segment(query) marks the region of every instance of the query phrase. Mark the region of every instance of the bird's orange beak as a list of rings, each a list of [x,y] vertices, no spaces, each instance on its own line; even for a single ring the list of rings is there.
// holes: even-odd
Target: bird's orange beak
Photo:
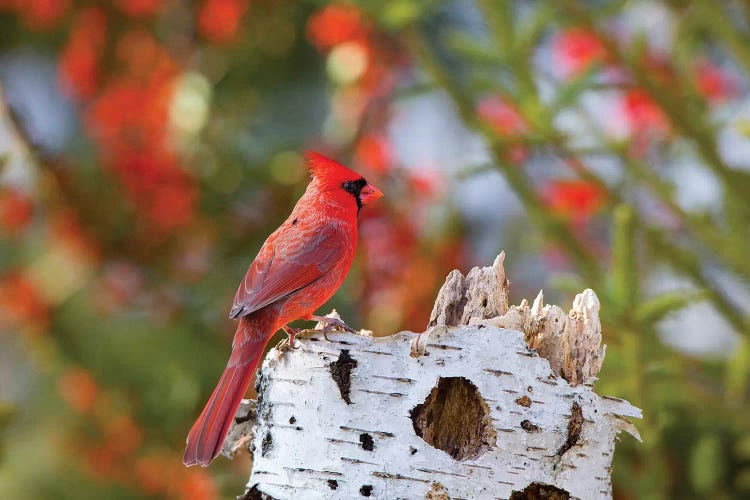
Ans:
[[[374,186],[368,183],[362,189],[360,193],[360,199],[363,205],[369,202],[384,196],[382,192]]]

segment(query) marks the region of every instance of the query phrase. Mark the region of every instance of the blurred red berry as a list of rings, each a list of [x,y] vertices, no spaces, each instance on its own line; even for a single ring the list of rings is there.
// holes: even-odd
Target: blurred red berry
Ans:
[[[86,124],[89,134],[99,142],[103,152],[110,158],[116,158],[120,155],[128,155],[165,147],[169,109],[174,89],[173,82],[175,75],[162,81],[142,82],[127,78],[118,79],[103,90],[87,113]]]
[[[133,469],[133,474],[135,481],[146,495],[174,498],[178,497],[182,488],[183,481],[190,472],[183,467],[176,455],[161,451],[157,451],[136,459]]]
[[[553,43],[552,51],[555,64],[559,65],[566,77],[574,77],[586,71],[591,65],[600,63],[605,60],[607,52],[601,40],[591,31],[579,27],[575,27],[566,30],[557,35]]]
[[[523,136],[527,132],[527,127],[525,121],[517,109],[504,99],[497,96],[490,96],[482,99],[479,103],[477,109],[478,117],[490,126],[500,138],[511,138]],[[513,145],[507,149],[505,160],[514,164],[522,164],[528,157],[528,150],[522,145]]]
[[[133,81],[124,79],[119,79],[103,90],[87,113],[86,124],[89,134],[98,141],[107,155],[119,153],[114,147],[123,141],[125,149],[135,148],[139,151],[143,136],[140,132],[142,118],[141,111],[147,100],[142,88]],[[133,143],[127,144],[138,140],[139,144]]]
[[[333,4],[325,7],[308,19],[306,32],[308,39],[315,47],[322,51],[328,50],[341,43],[365,37],[367,30],[364,24],[362,15],[359,9],[352,5]]]
[[[516,135],[524,132],[526,128],[524,121],[517,109],[502,98],[495,96],[491,96],[481,100],[478,107],[478,112],[480,117],[494,128],[498,135],[505,136]]]
[[[0,234],[12,236],[16,235],[25,229],[32,219],[33,213],[33,204],[29,197],[20,191],[13,189],[8,189],[0,192]]]
[[[379,174],[386,172],[391,167],[392,156],[391,147],[386,137],[378,134],[371,133],[363,135],[357,143],[354,155],[356,162]]]
[[[126,188],[137,205],[141,206],[165,183],[164,178],[176,170],[171,157],[161,152],[153,150],[128,153],[124,152],[119,154],[116,158],[112,159],[110,166]]]
[[[171,231],[183,226],[192,220],[195,210],[197,195],[195,184],[187,174],[180,169],[174,156],[157,150],[153,150],[136,154],[123,155],[115,160],[112,164],[117,175],[126,187],[139,212],[143,215],[157,228],[164,231]]]
[[[103,9],[96,7],[86,7],[77,12],[72,25],[71,38],[76,38],[94,45],[100,46],[104,43],[107,32],[107,16]]]
[[[88,413],[93,407],[97,399],[99,391],[97,384],[89,372],[81,368],[72,368],[62,375],[58,381],[58,390],[62,398],[71,408],[80,413]]]
[[[94,92],[97,84],[98,72],[99,51],[94,47],[88,44],[74,43],[69,43],[62,51],[59,62],[59,70],[62,81],[62,87],[67,94],[75,97],[86,98],[91,96]]]
[[[26,26],[32,29],[39,30],[49,29],[55,27],[62,19],[66,14],[70,6],[70,0],[26,0],[17,4],[18,10],[22,20]]]
[[[626,121],[632,134],[639,133],[643,131],[661,132],[666,133],[670,129],[667,117],[646,91],[638,89],[629,91],[625,94],[622,100],[622,107]]]
[[[702,61],[697,65],[696,86],[699,93],[710,102],[722,102],[736,96],[738,91],[736,83],[719,67],[707,61]]]
[[[589,182],[581,180],[556,180],[547,186],[542,196],[546,205],[553,213],[576,223],[584,222],[601,209],[606,200],[606,192]]]
[[[180,500],[213,500],[219,498],[218,489],[212,476],[203,470],[190,470],[182,480],[179,497]]]
[[[154,195],[149,211],[150,218],[154,222],[156,226],[166,231],[170,231],[183,226],[189,222],[192,218],[195,199],[194,189],[185,182],[178,181],[167,185],[162,186]]]
[[[226,43],[236,40],[241,20],[249,4],[248,0],[206,0],[200,9],[198,16],[198,27],[200,32],[203,37],[212,42],[219,43]]]
[[[20,273],[13,273],[0,280],[0,322],[1,330],[11,328],[25,327],[31,325],[42,328],[46,325],[48,318],[48,308],[34,284]]]
[[[142,442],[143,434],[140,428],[130,416],[124,415],[119,415],[113,417],[105,422],[104,427],[104,438],[108,449],[118,457],[130,455],[139,449]]]
[[[97,444],[90,447],[85,453],[84,459],[87,472],[93,478],[99,481],[105,482],[117,479],[121,472],[120,461],[113,451],[106,446]]]
[[[156,495],[160,493],[164,490],[164,478],[162,466],[163,464],[157,457],[151,456],[137,458],[134,469],[134,479],[146,495]]]
[[[59,57],[59,74],[61,81],[61,87],[71,96],[82,98],[89,98],[95,92],[99,73],[99,62],[105,42],[107,26],[106,16],[101,9],[94,7],[80,9],[74,20],[69,38]]]
[[[434,196],[440,193],[445,185],[439,173],[433,170],[422,170],[420,171],[413,171],[409,173],[408,179],[411,189],[416,195],[428,197]]]
[[[133,29],[127,31],[120,36],[116,44],[116,54],[129,74],[140,79],[146,78],[153,72],[160,61],[160,58],[168,57],[163,49],[159,45],[153,35],[148,31],[141,29]]]

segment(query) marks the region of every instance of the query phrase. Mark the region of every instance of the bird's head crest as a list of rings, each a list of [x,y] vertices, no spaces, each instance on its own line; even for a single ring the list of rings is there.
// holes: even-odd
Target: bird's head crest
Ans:
[[[319,153],[312,151],[306,151],[305,155],[307,159],[307,163],[312,177],[324,181],[330,181],[336,183],[359,178],[360,175],[341,164]]]

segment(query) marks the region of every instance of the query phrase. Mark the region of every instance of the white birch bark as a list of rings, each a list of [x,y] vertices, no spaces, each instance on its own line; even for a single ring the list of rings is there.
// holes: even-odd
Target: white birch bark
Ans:
[[[427,333],[401,332],[386,338],[334,333],[328,343],[319,335],[300,340],[301,349],[283,353],[274,349],[268,354],[258,375],[257,409],[249,403],[237,414],[242,423],[235,425],[224,446],[228,456],[250,444],[254,463],[246,498],[500,498],[537,498],[544,492],[547,498],[611,498],[610,474],[615,438],[622,429],[637,437],[637,431],[625,417],[640,417],[642,412],[625,401],[593,393],[592,384],[604,358],[596,296],[590,289],[576,297],[573,308],[567,315],[555,306],[543,306],[540,295],[531,308],[526,302],[509,308],[502,253],[491,268],[476,268],[465,277],[454,270],[438,296]]]

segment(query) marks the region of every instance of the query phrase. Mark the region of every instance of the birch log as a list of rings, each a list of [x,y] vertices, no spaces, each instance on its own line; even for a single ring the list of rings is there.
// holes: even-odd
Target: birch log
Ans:
[[[249,447],[253,457],[253,468],[244,498],[440,498],[578,498],[587,499],[612,497],[610,473],[616,435],[624,429],[638,438],[636,429],[625,417],[641,417],[641,411],[620,399],[595,394],[592,387],[604,357],[596,296],[590,289],[577,296],[569,314],[556,306],[543,306],[541,293],[533,303],[509,307],[502,253],[491,267],[473,269],[466,277],[453,270],[439,294],[426,333],[401,332],[388,337],[347,334],[332,334],[330,343],[317,334],[300,341],[301,348],[287,353],[272,349],[257,376],[258,400],[243,403],[223,450],[227,456]]]

